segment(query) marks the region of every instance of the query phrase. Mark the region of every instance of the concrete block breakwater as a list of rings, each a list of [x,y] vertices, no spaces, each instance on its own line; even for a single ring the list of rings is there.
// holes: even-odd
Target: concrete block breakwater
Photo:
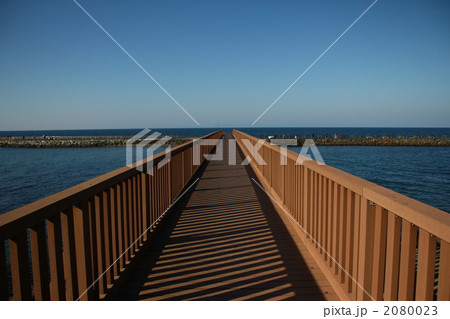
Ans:
[[[122,137],[103,137],[105,136],[97,137],[93,136],[93,137],[80,136],[80,137],[44,137],[37,138],[23,137],[8,137],[0,138],[0,147],[11,148],[71,148],[94,147],[104,147],[125,146],[128,138]],[[174,138],[163,144],[166,146],[176,146],[185,143],[193,138]],[[140,142],[139,139],[136,143]],[[151,145],[152,143],[147,144]]]
[[[0,138],[0,147],[11,148],[69,148],[92,147],[102,147],[125,146],[129,137],[106,136],[85,136],[69,137],[65,136],[63,137],[6,137]],[[450,138],[439,138],[431,137],[425,138],[413,137],[409,138],[405,137],[389,138],[370,138],[314,138],[316,145],[321,146],[405,146],[428,147],[450,147]],[[189,138],[174,138],[168,141],[164,146],[175,146],[185,143],[194,137]],[[305,139],[299,138],[297,145],[302,145]]]
[[[426,138],[419,138],[415,137],[411,138],[397,137],[399,138],[317,138],[313,141],[319,146],[405,146],[428,147],[450,147],[450,138],[436,138],[432,137]],[[304,139],[299,139],[299,145],[303,145]]]

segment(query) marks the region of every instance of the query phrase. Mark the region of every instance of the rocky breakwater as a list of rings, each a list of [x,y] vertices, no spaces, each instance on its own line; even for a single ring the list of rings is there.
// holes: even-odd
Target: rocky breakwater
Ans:
[[[406,138],[402,137],[392,138],[375,138],[368,137],[364,138],[315,138],[314,141],[316,145],[321,146],[404,146],[427,147],[450,147],[450,138],[438,138],[432,137],[422,138],[416,137]],[[304,139],[299,139],[299,145],[303,145]]]
[[[125,146],[128,139],[126,138],[107,138],[99,137],[85,138],[87,137],[79,138],[14,138],[9,137],[5,138],[0,138],[0,147],[19,148],[71,148],[94,147],[104,147]],[[174,146],[182,144],[193,139],[191,138],[173,138],[166,143],[165,146]]]

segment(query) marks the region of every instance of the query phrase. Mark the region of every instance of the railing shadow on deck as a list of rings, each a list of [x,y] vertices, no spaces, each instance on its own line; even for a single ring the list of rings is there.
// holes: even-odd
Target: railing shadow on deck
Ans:
[[[214,188],[206,185],[190,194],[190,201],[184,200],[184,207],[171,215],[169,221],[160,232],[161,236],[150,244],[145,254],[149,256],[143,260],[117,298],[123,300],[266,300],[274,299],[293,300],[326,300],[325,296],[331,288],[326,279],[314,277],[292,238],[266,194],[254,185],[249,177],[257,178],[250,167],[240,168],[244,174],[238,174],[247,181],[239,187],[233,186]],[[217,189],[229,189],[220,193],[221,197],[210,198],[202,192]],[[208,167],[208,177],[201,177],[207,183],[218,177],[210,175],[223,170]],[[241,187],[247,188],[243,193]]]

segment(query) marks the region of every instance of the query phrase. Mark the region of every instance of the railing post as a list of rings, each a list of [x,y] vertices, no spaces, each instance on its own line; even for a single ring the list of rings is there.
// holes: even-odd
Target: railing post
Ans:
[[[340,264],[343,268],[348,270],[348,265],[346,262],[346,255],[348,254],[347,247],[346,239],[346,235],[349,230],[346,225],[348,217],[346,213],[347,205],[346,188],[340,185],[339,190],[339,214],[340,212],[339,221],[339,240],[340,244],[338,250],[339,254],[339,258],[338,260]],[[346,274],[342,268],[339,268],[338,271],[339,278],[341,283],[344,283]]]
[[[48,265],[47,245],[46,240],[45,221],[43,221],[30,228],[30,237],[32,264],[33,276],[34,296],[34,300],[39,301],[50,300],[49,276]]]
[[[32,298],[31,285],[29,275],[30,275],[29,264],[28,252],[27,237],[27,232],[24,230],[17,235],[9,239],[10,249],[11,271],[13,294],[13,300],[31,300]]]
[[[93,291],[88,289],[92,282],[91,253],[89,227],[89,215],[87,201],[80,208],[74,207],[73,211],[75,246],[77,269],[78,287],[80,296],[77,297],[81,300],[90,300],[94,299]]]
[[[286,206],[286,184],[285,186],[287,178],[286,177],[286,166],[288,165],[281,165],[281,161],[280,160],[281,172],[281,190],[282,194],[280,194],[282,199],[282,203]]]
[[[100,276],[98,283],[99,294],[105,294],[107,290],[106,276],[101,276],[105,269],[109,266],[107,265],[106,252],[106,247],[109,243],[105,242],[105,233],[106,227],[105,218],[107,214],[107,208],[103,204],[103,198],[104,194],[94,195],[93,210],[93,220],[95,220],[96,235],[93,239],[95,245],[97,250],[97,266],[98,272],[97,276]]]
[[[387,213],[382,207],[377,205],[376,208],[375,216],[374,253],[374,259],[373,274],[372,283],[373,281],[372,290],[372,296],[377,300],[382,300],[383,296],[383,292],[385,275],[385,270],[386,262],[385,264],[386,252],[386,243],[387,237],[386,233],[387,223]]]
[[[353,300],[357,300],[358,293],[359,287],[357,283],[359,271],[359,246],[360,228],[361,206],[360,202],[362,197],[356,194],[354,196],[354,209],[353,240],[353,264],[352,266],[353,270],[352,275],[354,280],[352,282],[352,286],[351,288]]]
[[[333,263],[331,256],[332,252],[333,242],[333,223],[335,222],[333,218],[333,201],[334,195],[333,197],[334,192],[333,181],[328,179],[327,205],[327,209],[326,214],[328,220],[327,221],[327,245],[326,247],[327,251],[330,255],[327,260],[329,261],[327,263],[329,267],[332,267]]]
[[[98,264],[98,250],[99,248],[97,244],[97,232],[95,210],[95,197],[91,197],[88,201],[88,210],[86,211],[89,218],[88,232],[90,237],[90,250],[91,266],[92,272],[91,283],[93,283],[95,279],[97,279],[100,274]],[[93,295],[96,300],[99,296],[99,282],[97,282],[88,290],[93,291]]]
[[[401,245],[400,271],[399,278],[399,283],[398,300],[403,301],[410,301],[414,300],[415,273],[416,261],[417,228],[417,227],[406,220],[403,220],[402,224]]]
[[[309,197],[309,174],[308,170],[309,169],[304,166],[302,166],[303,170],[303,200],[303,228],[306,230],[305,235],[305,243],[308,238],[309,228],[308,226],[309,218],[309,216],[308,218],[310,208]]]
[[[433,293],[435,270],[436,244],[436,237],[428,232],[421,228],[419,232],[418,262],[416,292],[416,301],[433,300]]]
[[[112,217],[111,210],[112,210],[110,198],[110,190],[108,189],[103,191],[101,197],[101,203],[103,214],[103,227],[104,231],[103,238],[105,245],[104,249],[104,253],[105,263],[104,262],[105,269],[112,265],[113,260],[112,255],[113,247],[113,243],[116,237],[111,235],[111,233],[113,230],[113,225],[111,221],[111,215]],[[105,285],[106,287],[112,283],[113,279],[113,270],[112,268],[107,271],[105,275]]]
[[[167,183],[168,183],[167,187],[169,195],[168,194],[169,202],[168,200],[168,204],[169,206],[173,198],[173,188],[172,190],[173,183],[172,178],[174,177],[172,171],[175,168],[173,164],[173,161],[169,161],[166,165],[168,166],[167,173]]]
[[[148,237],[148,232],[146,231],[150,224],[150,213],[149,192],[149,175],[145,173],[141,173],[141,182],[142,210],[142,216],[143,224],[142,228],[143,234],[143,242],[146,242]],[[144,172],[146,172],[147,166],[147,164],[145,164],[145,168]]]
[[[357,300],[370,300],[372,299],[368,292],[371,291],[372,272],[373,260],[373,249],[374,227],[374,210],[375,206],[369,206],[369,201],[365,198],[361,198],[360,232],[359,241],[359,253],[358,276],[357,280],[360,286],[357,289]]]
[[[388,233],[387,237],[386,260],[385,286],[384,291],[384,300],[398,300],[398,287],[399,271],[400,249],[400,239],[401,223],[401,219],[392,212],[388,212]]]
[[[0,299],[1,301],[5,301],[9,300],[9,291],[7,275],[6,264],[5,243],[3,239],[1,239],[0,242]]]
[[[74,300],[79,297],[77,274],[76,254],[75,247],[74,220],[73,222],[73,209],[67,209],[62,212],[61,216],[62,236],[64,252],[63,254],[64,260],[65,281],[66,287],[66,300]]]
[[[186,174],[185,169],[185,151],[186,150],[182,151],[180,157],[181,155],[181,176],[182,186],[186,183],[186,179],[185,174]]]
[[[335,260],[333,263],[333,273],[338,276],[339,268],[338,264],[340,260],[339,255],[339,248],[341,243],[339,241],[340,235],[339,237],[340,228],[339,230],[340,218],[339,213],[340,201],[339,190],[340,192],[340,187],[338,183],[334,182],[333,185],[333,214],[332,212],[333,217],[333,221],[332,240],[333,244],[331,248],[331,254]]]
[[[450,265],[450,244],[443,240],[441,240],[440,253],[440,258],[438,284],[438,288],[437,299],[440,301],[446,301],[450,300],[450,271],[449,273]]]
[[[348,190],[347,193],[347,199],[346,212],[347,216],[346,235],[346,254],[345,263],[346,269],[349,274],[345,276],[345,286],[348,293],[352,293],[352,282],[350,276],[354,276],[355,272],[354,270],[353,259],[356,259],[353,254],[355,242],[354,226],[357,213],[355,209],[355,195],[352,191]]]
[[[65,300],[66,295],[65,291],[64,272],[63,266],[62,243],[61,221],[59,213],[47,220],[48,244],[49,261],[51,281],[50,282],[50,296],[52,300]]]

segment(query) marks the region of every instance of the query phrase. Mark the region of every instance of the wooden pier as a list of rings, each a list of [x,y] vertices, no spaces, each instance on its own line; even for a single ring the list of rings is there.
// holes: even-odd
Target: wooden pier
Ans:
[[[104,175],[0,216],[0,296],[4,300],[433,300],[450,300],[450,217],[447,213],[336,169],[301,157],[295,153],[288,151],[283,161],[281,148],[266,142],[259,146],[258,139],[238,131],[227,137],[220,130],[195,141],[171,149],[171,161],[158,169],[157,165],[164,160],[164,152],[154,156],[151,163],[145,160]],[[206,161],[202,155],[200,165],[194,165],[196,142],[202,154],[210,154],[223,149],[223,160]],[[235,157],[231,152],[236,142],[238,146]],[[246,157],[251,165],[240,165]],[[146,173],[151,164],[153,175]]]

